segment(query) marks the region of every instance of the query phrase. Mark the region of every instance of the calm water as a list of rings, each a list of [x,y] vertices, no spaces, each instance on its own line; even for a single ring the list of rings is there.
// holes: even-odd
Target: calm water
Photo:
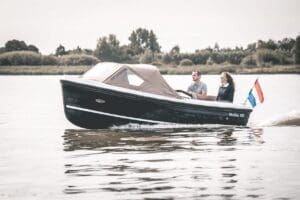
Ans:
[[[69,123],[64,116],[59,82],[60,76],[0,76],[0,199],[148,199],[300,199],[300,92],[300,75],[260,75],[260,82],[265,94],[265,103],[256,107],[250,118],[248,127],[242,127],[215,125],[201,125],[191,126],[187,125],[169,126],[138,126],[134,124],[103,130],[92,131],[78,128]],[[251,86],[257,76],[253,75],[235,76],[237,87],[235,99],[237,103],[244,101]],[[175,89],[186,89],[190,81],[190,76],[164,76]],[[203,81],[207,82],[210,95],[216,95],[220,76],[203,76]]]

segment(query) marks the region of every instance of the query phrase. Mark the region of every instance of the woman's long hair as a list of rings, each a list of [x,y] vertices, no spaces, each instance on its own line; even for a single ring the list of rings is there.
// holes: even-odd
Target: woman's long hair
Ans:
[[[222,72],[225,74],[228,84],[232,86],[235,91],[235,84],[232,77],[229,72]]]

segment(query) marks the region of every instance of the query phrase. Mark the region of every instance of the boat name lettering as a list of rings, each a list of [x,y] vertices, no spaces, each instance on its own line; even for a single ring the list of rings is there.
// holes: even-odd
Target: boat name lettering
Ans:
[[[240,113],[229,113],[229,116],[232,117],[239,117],[244,118],[245,116],[246,115],[242,113],[238,114]]]
[[[231,117],[245,117],[245,114],[243,113],[238,114],[240,113],[228,113],[228,116]]]

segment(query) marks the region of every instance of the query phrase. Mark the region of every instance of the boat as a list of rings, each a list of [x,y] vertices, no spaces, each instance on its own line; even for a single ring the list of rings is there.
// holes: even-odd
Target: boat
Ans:
[[[141,64],[124,64],[109,62],[101,62],[96,65],[79,77],[65,77],[60,80],[62,88],[64,112],[67,119],[72,123],[77,126],[88,129],[101,129],[133,123],[134,124],[212,124],[239,125],[243,126],[247,124],[252,109],[245,105],[222,102],[201,100],[192,99],[184,95],[184,91],[174,90],[164,79],[157,68],[153,65]]]

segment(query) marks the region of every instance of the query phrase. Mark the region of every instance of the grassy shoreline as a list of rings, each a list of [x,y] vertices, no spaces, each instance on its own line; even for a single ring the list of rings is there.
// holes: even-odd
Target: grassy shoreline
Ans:
[[[0,66],[0,75],[66,75],[64,74],[77,75],[82,74],[91,68],[93,66]]]
[[[236,74],[300,74],[300,66],[292,65],[277,65],[265,67],[250,66],[230,65],[205,65],[183,66],[170,66],[167,65],[158,67],[162,75],[163,74],[178,74],[190,74],[194,70],[198,70],[205,74],[219,74],[223,71],[227,71]],[[78,75],[82,74],[91,68],[93,66],[0,66],[0,75]]]

